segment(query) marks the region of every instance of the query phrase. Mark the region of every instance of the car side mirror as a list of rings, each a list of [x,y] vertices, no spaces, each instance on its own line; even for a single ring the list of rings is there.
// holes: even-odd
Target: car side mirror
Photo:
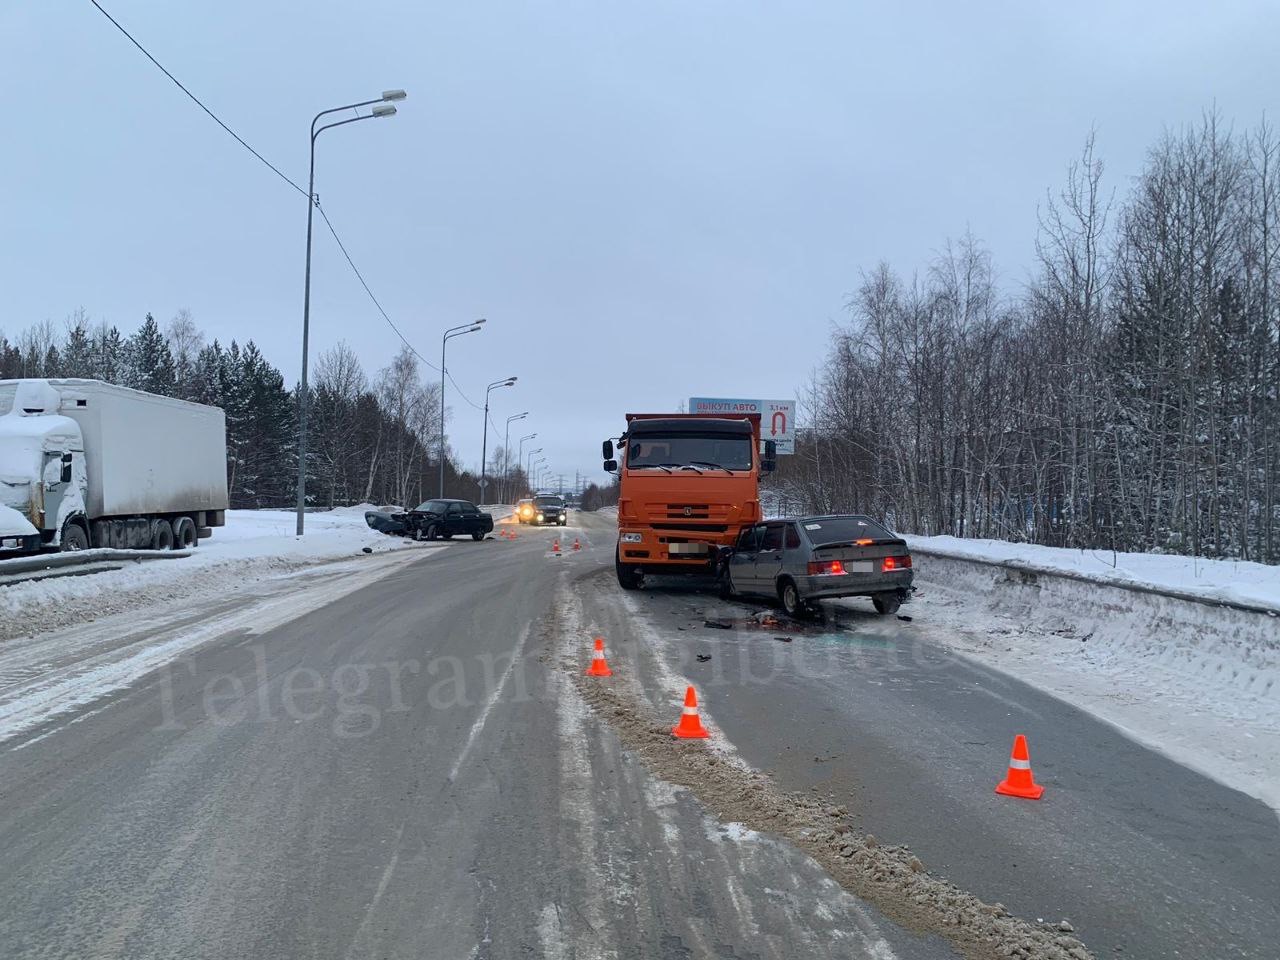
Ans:
[[[611,440],[605,440],[602,444],[602,458],[606,461],[613,459],[614,453],[614,447]]]
[[[613,473],[617,471],[618,467],[618,462],[614,459],[606,459],[603,465],[605,471],[609,473]]]
[[[69,483],[72,479],[72,465],[73,459],[72,454],[68,453],[63,455],[61,463],[61,475],[60,479],[62,483]]]

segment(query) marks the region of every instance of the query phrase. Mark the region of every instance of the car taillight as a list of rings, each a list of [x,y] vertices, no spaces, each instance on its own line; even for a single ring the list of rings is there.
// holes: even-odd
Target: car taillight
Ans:
[[[838,560],[828,560],[826,561],[812,561],[808,563],[808,571],[809,575],[840,575],[845,573],[842,561]]]
[[[908,569],[912,567],[912,562],[911,558],[908,554],[907,556],[890,556],[883,558],[883,570],[887,572],[897,570]]]
[[[855,541],[855,545],[860,546],[866,546],[871,545],[875,542],[873,539],[865,538],[863,539],[859,539]]]

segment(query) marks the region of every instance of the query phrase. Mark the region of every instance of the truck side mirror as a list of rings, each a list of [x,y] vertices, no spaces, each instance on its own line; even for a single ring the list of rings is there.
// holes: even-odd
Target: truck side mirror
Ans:
[[[776,460],[772,459],[762,459],[760,467],[762,473],[768,474],[773,472],[776,468]]]
[[[605,440],[602,444],[602,459],[608,461],[612,459],[614,455],[614,447],[611,440]]]
[[[71,453],[67,453],[62,456],[61,463],[61,471],[60,482],[65,483],[71,482],[72,478],[72,467],[73,457]]]
[[[775,440],[766,440],[765,445],[764,458],[767,460],[772,461],[776,459],[777,453],[777,445]]]
[[[614,459],[606,459],[603,465],[605,471],[609,473],[613,473],[617,471],[618,467],[618,462]]]

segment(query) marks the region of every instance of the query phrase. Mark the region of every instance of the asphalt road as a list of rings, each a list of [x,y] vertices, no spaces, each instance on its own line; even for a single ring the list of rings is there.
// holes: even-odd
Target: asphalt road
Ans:
[[[889,842],[909,844],[930,870],[1025,918],[1068,922],[1098,957],[1275,958],[1280,952],[1280,827],[1274,810],[1130,741],[1114,728],[1020,682],[950,653],[929,623],[928,597],[903,609],[912,622],[876,616],[871,609],[841,609],[827,623],[760,626],[760,613],[783,614],[762,604],[725,602],[679,581],[663,580],[619,600],[616,585],[605,575],[587,593],[589,614],[653,689],[662,675],[687,677],[698,685],[707,711],[744,759],[790,789],[817,789],[849,807],[861,829]],[[1047,787],[1043,801],[1031,802],[996,796],[1015,732],[1028,735],[1035,778]],[[706,619],[729,621],[733,629],[709,628]]]
[[[62,698],[47,718],[0,741],[0,955],[18,958],[328,957],[565,958],[948,957],[949,947],[902,931],[836,886],[813,861],[786,844],[709,820],[689,794],[652,779],[581,701],[555,661],[544,625],[557,588],[610,562],[612,539],[601,527],[583,551],[560,558],[547,555],[555,530],[523,531],[518,541],[458,542],[430,555],[387,560],[385,574],[341,596],[335,576],[230,598],[207,615],[227,618],[227,633],[190,610],[157,626],[119,619],[130,652],[195,629],[172,662],[143,668],[128,684],[98,686],[72,663],[50,661]],[[254,627],[256,610],[276,604],[265,628]],[[95,656],[114,657],[124,647],[103,641]],[[99,621],[94,636],[107,638],[115,622]]]

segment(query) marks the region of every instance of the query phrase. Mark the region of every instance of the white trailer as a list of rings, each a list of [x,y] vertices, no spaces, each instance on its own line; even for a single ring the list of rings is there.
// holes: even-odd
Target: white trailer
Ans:
[[[164,549],[193,546],[223,523],[227,506],[225,417],[222,409],[147,393],[94,380],[70,379],[0,380],[0,506],[11,508],[0,512],[0,555],[39,549],[103,547]]]

